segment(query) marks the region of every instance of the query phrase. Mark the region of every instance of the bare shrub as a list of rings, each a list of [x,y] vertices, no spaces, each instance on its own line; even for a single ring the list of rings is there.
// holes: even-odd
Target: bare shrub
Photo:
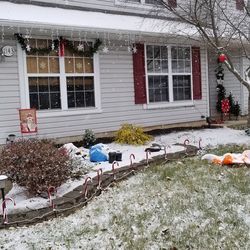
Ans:
[[[29,140],[22,139],[5,146],[0,153],[0,174],[6,174],[12,182],[16,182],[18,185],[26,187],[31,194],[39,194],[43,192],[46,192],[49,186],[53,186],[58,187],[70,177],[72,166],[70,158],[65,149],[57,149],[54,143],[48,140],[28,139]]]

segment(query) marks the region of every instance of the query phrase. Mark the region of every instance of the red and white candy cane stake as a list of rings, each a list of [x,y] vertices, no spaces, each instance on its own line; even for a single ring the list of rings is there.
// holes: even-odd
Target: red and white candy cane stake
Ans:
[[[91,179],[92,178],[88,176],[85,180],[85,181],[83,185],[83,190],[84,198],[87,199],[88,189],[88,182],[93,180]]]
[[[184,143],[184,147],[185,146],[190,143],[188,139],[185,139]]]
[[[134,154],[130,154],[130,166],[131,168],[133,164],[133,160],[135,160],[135,155]]]
[[[199,141],[199,149],[201,150],[202,149],[201,144],[202,138],[200,138]]]
[[[148,149],[146,152],[146,160],[147,166],[149,163],[149,155],[151,155],[151,153]]]
[[[169,145],[164,146],[166,145],[163,146],[164,150],[165,159],[167,159],[167,148],[171,148],[171,146]]]
[[[5,198],[3,202],[2,203],[3,218],[3,222],[4,224],[8,224],[8,219],[7,214],[6,203],[7,201],[11,201],[14,205],[15,207],[16,205],[15,201],[11,198]]]
[[[47,191],[48,193],[48,197],[50,202],[50,206],[54,209],[53,210],[55,209],[54,201],[53,203],[52,197],[52,193],[56,193],[57,191],[57,190],[54,186],[50,186]]]
[[[98,187],[96,188],[101,189],[102,178],[103,174],[103,170],[101,168],[97,170],[98,185]]]
[[[115,164],[118,168],[119,167],[119,163],[116,161],[115,160],[112,164],[112,170],[114,178],[114,181],[116,179],[115,172]]]

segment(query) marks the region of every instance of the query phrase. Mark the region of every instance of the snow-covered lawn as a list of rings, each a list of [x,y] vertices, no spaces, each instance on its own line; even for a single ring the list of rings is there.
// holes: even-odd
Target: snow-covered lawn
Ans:
[[[148,249],[155,249],[175,247],[182,249],[190,248],[197,249],[250,249],[250,202],[249,168],[232,169],[212,165],[200,161],[200,155],[195,158],[179,161],[161,166],[153,166],[146,171],[137,175],[109,190],[93,200],[88,206],[65,218],[59,218],[26,228],[13,228],[1,231],[0,238],[0,245],[4,249]],[[202,147],[230,143],[250,145],[250,137],[245,135],[244,131],[222,128],[224,129],[198,130],[185,131],[156,137],[154,141],[167,145],[171,145],[189,139],[190,144],[198,145],[198,141],[202,137]],[[145,157],[143,149],[132,147],[110,144],[111,148],[118,149],[128,156],[136,150],[138,159]],[[97,166],[105,168],[105,164],[110,167],[106,162]],[[126,165],[128,158],[124,156],[124,165]],[[224,153],[218,151],[218,155]],[[235,149],[227,148],[231,151]]]

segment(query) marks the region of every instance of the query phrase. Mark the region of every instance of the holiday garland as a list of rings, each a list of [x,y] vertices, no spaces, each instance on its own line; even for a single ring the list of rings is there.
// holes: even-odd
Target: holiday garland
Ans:
[[[96,39],[95,43],[91,47],[88,43],[89,50],[88,51],[80,50],[74,46],[74,42],[73,42],[62,37],[58,39],[52,40],[52,41],[51,45],[46,48],[36,48],[30,47],[28,39],[24,38],[21,34],[16,34],[14,35],[21,46],[22,49],[28,54],[34,54],[36,53],[40,55],[48,54],[53,51],[59,51],[60,47],[60,46],[64,46],[66,48],[71,52],[79,56],[84,56],[88,57],[91,56],[98,51],[99,48],[102,43],[100,39]]]

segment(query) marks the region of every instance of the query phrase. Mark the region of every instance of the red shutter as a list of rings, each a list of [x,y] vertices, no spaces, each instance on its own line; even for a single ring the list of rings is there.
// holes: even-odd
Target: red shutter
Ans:
[[[244,0],[236,0],[236,9],[239,10],[244,10]]]
[[[202,93],[201,76],[201,70],[200,53],[200,48],[198,47],[192,47],[192,67],[193,85],[193,99],[196,100],[202,99]]]
[[[172,8],[176,8],[177,6],[177,0],[168,0],[168,5]]]
[[[145,71],[145,67],[144,48],[144,44],[136,44],[137,52],[133,54],[133,64],[134,80],[135,100],[135,104],[143,104],[147,102],[146,93],[146,86]]]

